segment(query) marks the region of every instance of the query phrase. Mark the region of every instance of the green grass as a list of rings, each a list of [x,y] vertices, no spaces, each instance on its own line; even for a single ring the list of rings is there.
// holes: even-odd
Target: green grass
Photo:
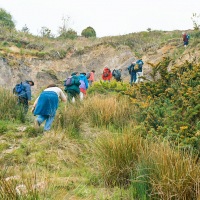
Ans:
[[[0,46],[2,53],[5,57],[13,53],[9,48],[14,45],[21,48],[21,57],[25,55],[43,57],[47,55],[52,59],[63,59],[69,51],[81,55],[94,49],[100,45],[110,46],[116,49],[126,45],[132,49],[138,57],[148,52],[154,52],[163,45],[173,45],[177,47],[174,51],[171,58],[165,58],[158,64],[149,64],[152,68],[150,75],[154,81],[146,81],[140,84],[134,84],[132,88],[126,83],[118,83],[114,81],[109,83],[97,82],[89,88],[87,97],[84,101],[73,104],[61,103],[54,122],[51,131],[43,133],[42,129],[36,129],[33,125],[34,118],[30,112],[25,117],[21,107],[17,105],[17,99],[6,89],[0,87],[0,165],[1,169],[0,178],[0,199],[96,199],[131,199],[170,199],[177,197],[177,199],[197,199],[199,194],[199,163],[198,159],[200,135],[199,106],[199,66],[193,63],[185,62],[181,67],[170,66],[171,70],[169,73],[168,68],[171,63],[171,59],[175,59],[184,54],[185,49],[180,46],[182,43],[180,31],[165,32],[157,31],[134,33],[123,36],[108,37],[92,39],[61,40],[57,38],[41,38],[15,31],[11,33],[4,31],[4,39]],[[198,45],[199,35],[191,31],[191,46]],[[26,188],[24,192],[18,193],[16,187]],[[10,59],[9,63],[16,66],[15,59]],[[53,72],[49,71],[49,74],[55,77]],[[28,41],[23,41],[26,36]],[[43,186],[35,188],[39,184]],[[11,36],[13,40],[9,40]]]

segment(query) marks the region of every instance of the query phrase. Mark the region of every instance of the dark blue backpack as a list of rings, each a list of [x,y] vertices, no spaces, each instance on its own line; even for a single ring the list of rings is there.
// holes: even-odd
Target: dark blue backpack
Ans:
[[[22,81],[20,84],[16,84],[14,88],[13,89],[13,93],[17,95],[19,95],[23,90],[24,92],[24,87],[22,83]]]

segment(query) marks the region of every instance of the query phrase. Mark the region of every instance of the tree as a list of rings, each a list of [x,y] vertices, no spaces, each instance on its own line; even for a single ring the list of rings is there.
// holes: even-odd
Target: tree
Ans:
[[[147,31],[150,32],[153,30],[151,28],[147,28]]]
[[[12,18],[11,14],[10,14],[4,10],[5,9],[0,8],[0,26],[5,27],[10,29],[14,29],[15,28],[15,24]]]
[[[51,30],[50,29],[46,27],[42,27],[40,31],[41,36],[43,37],[47,37],[48,38],[52,37],[51,32]]]
[[[22,27],[22,30],[21,31],[25,33],[29,33],[29,29],[26,24]]]
[[[200,29],[200,25],[199,21],[200,17],[200,13],[198,16],[197,13],[193,13],[193,16],[191,18],[193,22],[193,26],[194,30],[199,30]]]
[[[70,18],[69,15],[67,18],[65,17],[62,18],[63,23],[61,27],[59,27],[59,31],[58,31],[60,39],[61,38],[66,38],[73,39],[77,38],[77,32],[71,28],[69,28],[69,24]]]
[[[95,28],[89,27],[88,27],[82,31],[81,35],[87,38],[90,37],[96,37],[96,33],[94,29]]]

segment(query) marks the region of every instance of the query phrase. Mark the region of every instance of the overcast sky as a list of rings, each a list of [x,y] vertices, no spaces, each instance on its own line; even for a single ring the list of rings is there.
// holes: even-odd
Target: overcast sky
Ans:
[[[193,13],[200,14],[200,0],[0,0],[0,8],[4,9],[12,15],[16,25],[16,27],[19,31],[26,24],[32,34],[38,35],[42,27],[46,27],[50,29],[52,33],[56,35],[60,26],[63,24],[62,18],[70,18],[68,26],[76,31],[80,35],[82,30],[89,26],[94,27],[98,37],[120,35],[142,31],[146,31],[148,27],[154,30],[164,30],[168,31],[173,30],[185,30],[194,28],[191,18]]]

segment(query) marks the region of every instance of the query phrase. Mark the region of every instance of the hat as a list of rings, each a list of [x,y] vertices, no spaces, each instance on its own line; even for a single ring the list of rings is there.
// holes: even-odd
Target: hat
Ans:
[[[78,74],[78,72],[74,72],[70,75],[73,76]]]
[[[34,82],[31,80],[26,80],[27,82],[31,82],[32,84],[32,86],[34,86]]]
[[[79,73],[85,75],[87,74],[84,72]]]

